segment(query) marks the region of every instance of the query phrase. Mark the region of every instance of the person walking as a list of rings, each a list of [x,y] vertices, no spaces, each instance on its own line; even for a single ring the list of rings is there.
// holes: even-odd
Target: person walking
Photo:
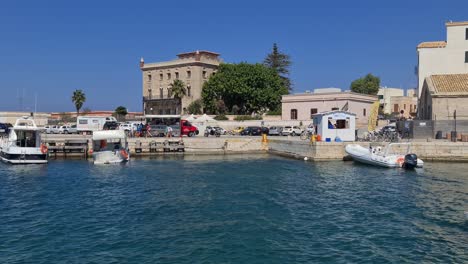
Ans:
[[[167,136],[168,138],[172,137],[172,132],[173,130],[171,126],[167,126]]]

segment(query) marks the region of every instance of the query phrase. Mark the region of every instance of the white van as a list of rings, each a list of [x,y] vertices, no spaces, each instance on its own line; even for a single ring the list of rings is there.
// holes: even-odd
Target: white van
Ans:
[[[118,127],[116,118],[111,116],[104,117],[98,116],[81,116],[77,117],[77,129],[78,133],[87,132],[97,131],[102,130],[113,130],[117,128]]]

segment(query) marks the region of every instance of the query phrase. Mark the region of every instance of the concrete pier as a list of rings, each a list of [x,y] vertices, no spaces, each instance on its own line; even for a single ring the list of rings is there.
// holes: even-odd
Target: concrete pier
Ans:
[[[179,143],[180,138],[129,138],[128,141],[131,154],[135,156],[162,155],[171,153],[210,154],[253,153],[270,153],[302,159],[306,156],[308,160],[318,161],[335,160],[341,160],[346,157],[345,148],[346,144],[359,144],[367,148],[371,146],[384,146],[388,143],[350,142],[313,142],[300,140],[299,137],[268,137],[268,142],[263,142],[261,137],[224,136],[218,137],[206,137],[199,136],[190,138],[186,137],[181,138],[183,143]],[[417,141],[411,143],[411,152],[416,154],[425,161],[435,161],[468,162],[468,142],[451,142],[444,140],[434,140],[429,142]],[[87,157],[86,155],[92,147],[91,136],[77,135],[43,135],[43,142],[48,144],[50,157]],[[169,141],[172,147],[164,149]]]

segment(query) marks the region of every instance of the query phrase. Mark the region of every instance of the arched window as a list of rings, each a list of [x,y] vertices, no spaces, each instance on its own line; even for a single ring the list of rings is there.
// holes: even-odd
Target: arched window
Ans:
[[[191,94],[191,87],[189,84],[187,87],[187,96],[189,96],[190,98]]]
[[[163,89],[164,88],[160,87],[160,99],[163,99]]]

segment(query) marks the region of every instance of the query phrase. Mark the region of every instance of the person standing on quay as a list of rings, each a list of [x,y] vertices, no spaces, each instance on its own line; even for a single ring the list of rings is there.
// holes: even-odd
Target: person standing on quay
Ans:
[[[168,138],[172,137],[172,132],[173,130],[171,126],[167,126],[167,137],[170,137]]]

